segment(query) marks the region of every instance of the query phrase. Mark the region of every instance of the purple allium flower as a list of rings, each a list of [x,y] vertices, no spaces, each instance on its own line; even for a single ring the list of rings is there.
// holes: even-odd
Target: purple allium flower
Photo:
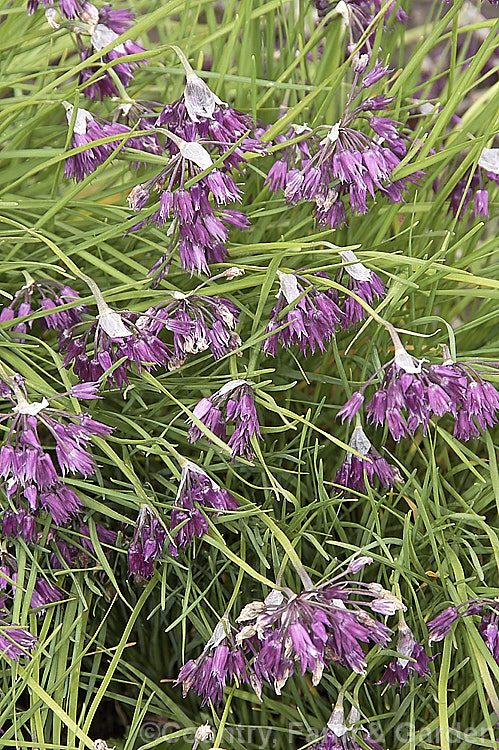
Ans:
[[[194,293],[185,294],[177,291],[172,294],[172,300],[164,304],[156,313],[162,324],[163,319],[175,321],[183,324],[184,328],[173,328],[173,348],[174,356],[168,363],[168,369],[175,369],[183,364],[190,355],[210,350],[214,358],[217,359],[237,349],[242,343],[240,337],[234,330],[238,320],[239,311],[232,301],[217,296],[211,297]]]
[[[188,460],[182,467],[181,477],[171,517],[171,528],[173,540],[169,548],[172,555],[178,557],[178,548],[185,552],[186,547],[191,544],[195,536],[201,537],[208,531],[208,522],[204,513],[200,510],[199,505],[203,510],[214,511],[214,517],[218,517],[220,511],[238,509],[238,503],[232,495],[213,480],[199,467]],[[173,531],[180,526],[179,530]]]
[[[0,321],[13,320],[12,330],[18,332],[25,333],[28,327],[32,327],[34,321],[30,320],[16,324],[15,319],[40,311],[47,311],[44,315],[38,319],[43,327],[54,329],[60,333],[64,330],[82,321],[81,315],[86,311],[86,306],[81,304],[77,305],[65,310],[59,311],[59,307],[75,302],[80,299],[79,294],[70,287],[50,279],[34,280],[27,275],[27,282],[14,296],[9,305],[0,309]],[[36,298],[40,299],[34,304]]]
[[[376,583],[370,584],[353,581],[341,581],[350,571],[350,567],[320,586],[296,594],[289,589],[274,591],[262,602],[254,602],[244,607],[237,619],[238,623],[247,623],[238,634],[238,641],[257,638],[259,643],[253,666],[261,685],[264,680],[273,685],[278,695],[298,664],[302,675],[308,668],[312,673],[312,684],[317,686],[322,676],[323,670],[335,663],[345,666],[358,673],[364,673],[366,665],[363,644],[371,642],[386,646],[390,638],[390,629],[369,615],[366,609],[383,614],[392,614],[405,607],[395,596]],[[365,601],[351,598],[359,593],[372,600]],[[369,558],[363,558],[364,565],[373,561]]]
[[[124,358],[124,361],[109,374],[108,381],[109,388],[114,384],[122,390],[128,382],[128,374],[135,363],[140,374],[143,367],[149,370],[159,365],[166,366],[170,355],[168,348],[153,331],[163,327],[186,332],[190,330],[190,326],[180,321],[171,321],[159,318],[152,307],[144,313],[113,310],[107,305],[99,292],[97,298],[98,314],[83,333],[78,334],[74,327],[64,332],[59,341],[60,351],[65,354],[63,363],[65,367],[72,364],[75,374],[83,381],[96,381],[115,364]],[[87,352],[87,347],[90,343],[91,351]]]
[[[399,134],[400,123],[367,113],[387,108],[393,99],[381,95],[366,97],[354,107],[353,102],[369,87],[391,71],[378,65],[365,75],[357,89],[360,72],[356,70],[346,109],[340,121],[332,126],[319,126],[305,136],[306,146],[299,149],[286,147],[279,167],[274,169],[266,179],[271,190],[283,189],[285,199],[293,205],[304,199],[314,204],[313,212],[321,226],[339,227],[346,222],[346,212],[343,197],[347,199],[352,213],[364,214],[368,212],[367,197],[375,198],[376,194],[386,195],[391,202],[400,203],[410,182],[415,183],[424,175],[419,171],[403,179],[394,180],[392,174],[407,152],[406,139]],[[374,136],[353,128],[352,124],[357,119],[366,120]],[[327,130],[324,138],[320,139],[320,132]]]
[[[66,474],[79,472],[87,477],[94,473],[95,465],[87,447],[93,437],[104,437],[110,435],[111,428],[93,419],[84,412],[74,414],[59,408],[51,407],[48,399],[44,398],[39,402],[29,402],[23,379],[18,375],[9,379],[7,392],[2,395],[12,403],[11,410],[0,416],[0,422],[10,422],[6,441],[0,448],[0,473],[8,498],[13,500],[18,509],[16,514],[8,513],[3,517],[7,532],[14,536],[21,534],[31,541],[35,530],[32,514],[36,515],[41,507],[49,511],[56,525],[64,524],[82,505],[75,492],[62,481]],[[53,450],[46,450],[47,435],[52,442]],[[27,502],[28,514],[19,512]],[[41,429],[44,434],[43,439],[38,435]]]
[[[399,615],[398,636],[397,646],[396,650],[401,655],[389,663],[378,684],[389,682],[389,686],[398,685],[401,690],[413,674],[415,672],[426,681],[430,673],[429,664],[432,659],[427,655],[424,648],[416,639],[413,633],[406,623],[403,617]]]
[[[93,544],[90,538],[89,528],[87,524],[80,524],[77,530],[77,535],[75,541],[79,546],[72,544],[61,538],[56,529],[52,529],[49,533],[49,540],[54,541],[59,554],[53,552],[50,556],[50,564],[55,569],[62,569],[64,566],[61,559],[66,562],[69,567],[77,567],[81,568],[88,567],[95,564],[96,554]],[[108,558],[111,551],[107,548],[116,544],[117,536],[116,532],[107,528],[96,522],[95,527],[96,534],[100,542],[103,546],[103,551]]]
[[[231,631],[231,626],[225,616],[217,625],[199,657],[188,661],[182,666],[175,685],[182,684],[183,697],[185,698],[191,689],[202,698],[202,706],[206,705],[211,701],[216,707],[220,704],[224,688],[236,680],[239,685],[248,682],[247,664],[243,651],[234,642]]]
[[[361,735],[364,743],[373,750],[384,750],[381,746],[371,738],[368,732],[362,725],[353,727],[351,726],[360,722],[360,713],[352,706],[348,717],[345,724],[344,710],[342,703],[342,699],[339,699],[324,729],[324,735],[320,741],[312,746],[312,750],[361,750],[361,746],[356,740],[356,735]]]
[[[111,142],[98,145],[91,145],[96,140],[111,136],[118,136],[131,132],[130,127],[117,123],[111,123],[101,118],[97,119],[93,114],[82,108],[78,108],[73,128],[71,143],[72,148],[89,146],[84,150],[67,158],[65,164],[65,176],[80,181],[93,172],[108,158],[121,143],[119,139]],[[123,144],[136,149],[143,150],[147,145],[138,137],[131,137]],[[74,107],[65,101],[66,116],[69,124],[71,123]]]
[[[226,438],[227,420],[235,423],[235,428],[228,441],[228,445],[232,450],[232,454],[234,458],[238,456],[251,460],[254,456],[251,446],[251,437],[255,434],[261,438],[260,429],[254,401],[253,389],[250,383],[241,379],[228,382],[208,398],[204,398],[193,408],[193,414],[216,435],[225,442]],[[204,434],[190,419],[190,426],[188,436],[191,443],[195,442]]]
[[[36,523],[35,518],[31,512],[27,512],[24,508],[19,508],[15,510],[9,509],[5,510],[3,517],[2,530],[2,535],[7,538],[17,538],[21,536],[27,544],[35,541],[36,537]]]
[[[53,585],[44,579],[38,578],[35,584],[31,600],[31,607],[38,610],[36,614],[41,615],[46,612],[46,605],[62,601],[65,597],[62,591],[58,587]],[[13,574],[12,579],[16,580],[16,574]]]
[[[221,262],[229,256],[226,247],[230,226],[243,230],[249,226],[247,216],[240,211],[226,207],[228,203],[241,202],[241,193],[231,174],[232,169],[240,169],[246,163],[244,151],[262,153],[265,146],[259,141],[244,135],[253,128],[250,118],[224,104],[194,72],[181,51],[173,47],[182,60],[187,79],[184,95],[172,104],[164,107],[156,122],[158,128],[168,128],[165,150],[170,157],[167,165],[159,174],[133,190],[128,199],[132,210],[141,210],[153,190],[160,191],[159,209],[152,215],[132,228],[137,229],[151,222],[163,227],[169,221],[169,249],[150,270],[160,278],[167,272],[174,247],[178,245],[182,268],[191,272],[210,274],[209,264]],[[214,159],[224,155],[224,163],[200,179],[189,188],[184,187],[187,181],[198,176],[200,172],[212,166]],[[233,147],[244,136],[241,143]]]
[[[431,415],[440,417],[447,413],[455,416],[454,436],[461,440],[468,440],[498,422],[499,394],[493,385],[485,381],[470,363],[454,363],[445,346],[444,351],[444,363],[440,365],[427,365],[425,360],[418,360],[406,351],[395,331],[390,326],[389,331],[395,347],[395,357],[380,369],[384,372],[381,385],[365,408],[368,420],[377,425],[386,423],[393,438],[397,440],[413,432],[421,424],[425,433]],[[378,370],[364,385],[360,391],[354,393],[337,414],[344,420],[351,420],[364,403],[364,391],[379,373]]]
[[[353,251],[342,251],[340,255],[344,265],[337,275],[335,280],[339,283],[343,283],[348,289],[370,305],[377,299],[383,298],[386,294],[384,285],[379,276],[360,262]],[[356,325],[367,317],[367,313],[363,306],[349,294],[345,294],[343,300],[339,304],[343,314],[342,321],[342,326],[347,329],[351,325]]]
[[[491,599],[483,597],[478,599],[470,600],[454,606],[450,606],[434,619],[427,624],[430,632],[429,643],[442,641],[450,632],[452,624],[460,618],[481,613],[482,617],[478,629],[489,650],[499,665],[499,598]]]
[[[491,149],[485,148],[482,153],[475,168],[469,169],[457,183],[450,196],[450,209],[454,215],[462,219],[468,207],[470,200],[474,195],[474,217],[489,218],[488,209],[489,190],[493,183],[499,186],[499,148]]]
[[[349,443],[350,447],[359,452],[364,458],[359,458],[352,453],[348,452],[343,463],[335,476],[334,483],[342,487],[351,489],[360,492],[366,492],[366,486],[372,486],[374,477],[378,478],[383,488],[387,488],[402,480],[400,473],[396,466],[388,463],[372,445],[359,424],[354,430]]]
[[[87,50],[80,44],[80,56],[82,61],[95,52],[99,52],[116,40],[122,32],[133,25],[134,13],[128,9],[117,11],[109,10],[110,6],[106,5],[98,14],[98,23],[90,25],[90,46]],[[100,68],[92,66],[80,72],[80,82],[84,95],[90,98],[97,98],[102,99],[107,96],[116,96],[120,95],[108,70],[104,71],[100,78],[87,86],[85,84]],[[100,57],[103,64],[124,58],[127,56],[146,52],[145,48],[131,39],[116,45],[108,52]],[[146,53],[140,61],[131,61],[124,59],[111,67],[125,89],[134,77],[134,72],[138,65],[148,63]]]
[[[303,277],[293,273],[289,274],[277,271],[280,286],[277,296],[277,303],[272,310],[271,319],[266,328],[266,333],[271,333],[285,324],[286,327],[265,339],[262,344],[262,348],[265,353],[276,357],[279,341],[284,348],[288,348],[294,344],[298,344],[301,354],[306,354],[308,348],[313,355],[317,346],[321,351],[325,350],[342,318],[341,311],[329,292],[320,292]],[[301,295],[301,299],[285,315],[281,315],[282,311],[288,306],[293,304]]]
[[[7,622],[5,618],[8,613],[1,609],[0,614],[0,654],[18,662],[20,657],[24,656],[30,658],[29,652],[33,650],[38,642],[38,638],[25,629]]]
[[[143,579],[151,578],[154,572],[156,560],[161,557],[165,543],[166,533],[160,521],[152,509],[147,505],[142,505],[139,512],[132,540],[128,552],[128,574]]]

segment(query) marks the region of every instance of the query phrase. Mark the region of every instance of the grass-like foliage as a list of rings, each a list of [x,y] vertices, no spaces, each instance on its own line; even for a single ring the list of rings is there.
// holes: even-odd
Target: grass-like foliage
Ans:
[[[396,750],[497,748],[499,733],[499,471],[497,457],[499,398],[499,200],[499,24],[496,3],[459,0],[431,5],[312,0],[134,0],[132,15],[121,0],[106,6],[61,0],[0,1],[0,505],[3,528],[0,556],[0,746],[25,750],[171,748]]]

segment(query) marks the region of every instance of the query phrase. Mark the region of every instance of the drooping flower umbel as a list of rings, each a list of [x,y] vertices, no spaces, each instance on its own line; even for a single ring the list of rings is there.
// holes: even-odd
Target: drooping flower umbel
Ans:
[[[227,490],[221,487],[198,466],[188,460],[182,466],[181,477],[171,516],[171,522],[172,542],[169,547],[171,554],[177,557],[179,548],[185,552],[186,547],[191,544],[195,536],[201,538],[208,530],[208,522],[206,512],[214,512],[215,519],[221,511],[238,509],[238,502]]]
[[[356,726],[360,720],[360,714],[356,708],[352,705],[346,723],[344,714],[343,703],[343,697],[341,694],[323,731],[324,735],[320,741],[312,746],[312,750],[361,750],[362,746],[357,742],[356,737],[358,735],[362,736],[363,743],[373,750],[384,750],[369,734],[369,733],[362,725]]]
[[[347,488],[360,492],[366,492],[366,486],[372,487],[375,476],[384,489],[394,485],[396,481],[403,481],[400,473],[396,466],[389,464],[373,446],[359,424],[355,428],[349,442],[350,447],[362,455],[362,459],[350,452],[347,453],[345,459],[335,477],[334,484]]]
[[[38,642],[38,638],[24,628],[11,623],[9,614],[3,608],[0,612],[0,655],[5,656],[17,662],[21,656],[30,658],[30,652],[34,649]],[[3,604],[3,599],[0,604]]]
[[[249,681],[245,656],[242,649],[235,643],[230,624],[226,616],[217,625],[199,657],[190,660],[183,665],[180,671],[175,685],[182,684],[183,697],[185,698],[191,689],[202,698],[202,706],[206,705],[211,701],[216,707],[220,704],[224,687],[230,685],[235,681],[240,685]]]
[[[122,138],[99,145],[91,145],[94,141],[113,136],[121,136],[131,132],[131,128],[116,122],[111,123],[101,118],[98,118],[84,108],[78,108],[74,120],[71,141],[71,149],[89,145],[88,148],[78,153],[68,156],[65,162],[65,176],[79,182],[94,171],[107,160],[119,145],[123,142],[123,149],[127,146],[140,150],[144,149],[145,145],[139,137],[129,137],[124,143]],[[64,102],[68,124],[72,121],[74,109],[73,105]]]
[[[392,203],[402,202],[409,183],[417,183],[422,176],[420,171],[401,179],[393,179],[393,172],[407,153],[407,140],[399,133],[400,123],[388,118],[370,114],[387,108],[394,98],[376,95],[361,99],[365,91],[392,71],[377,64],[366,74],[367,59],[362,59],[355,67],[354,78],[345,111],[340,121],[332,126],[319,126],[303,137],[307,142],[307,149],[285,148],[279,170],[268,176],[266,182],[275,191],[278,185],[284,189],[285,200],[294,205],[303,199],[313,203],[313,212],[321,226],[338,227],[347,222],[347,213],[343,199],[347,199],[347,206],[352,213],[365,214],[370,209],[367,202],[368,194],[374,199],[377,194],[387,197]],[[365,120],[370,130],[370,135],[352,126],[355,120]]]
[[[82,381],[96,381],[114,365],[120,362],[109,374],[108,383],[110,387],[114,384],[121,390],[128,382],[128,375],[134,364],[140,373],[142,368],[149,370],[159,365],[166,367],[170,354],[168,348],[157,336],[158,329],[164,327],[187,333],[191,326],[185,322],[156,317],[154,307],[143,313],[132,311],[119,311],[111,309],[104,299],[102,293],[93,280],[85,278],[94,295],[99,312],[81,333],[81,325],[66,330],[59,340],[60,351],[65,355],[63,363],[66,367],[72,364],[74,371]]]
[[[367,610],[385,615],[393,614],[404,607],[400,600],[377,583],[366,583],[342,579],[350,573],[359,571],[364,565],[372,562],[371,558],[364,557],[355,559],[346,570],[317,587],[312,587],[297,594],[290,589],[276,590],[263,602],[254,602],[244,607],[236,621],[245,625],[237,637],[239,642],[257,637],[258,641],[257,652],[253,662],[253,668],[261,686],[263,681],[273,685],[278,695],[297,665],[303,675],[308,668],[312,674],[312,684],[316,686],[320,682],[324,669],[336,664],[345,666],[357,673],[363,673],[366,665],[363,645],[372,642],[385,647],[389,640],[391,632],[389,628],[372,617]],[[361,596],[365,599],[354,598]]]
[[[247,380],[237,379],[227,383],[208,398],[201,399],[193,410],[193,415],[197,418],[218,437],[225,441],[227,432],[227,422],[234,422],[235,428],[228,441],[228,445],[232,450],[232,457],[238,456],[251,460],[254,455],[251,446],[251,437],[255,434],[261,438],[260,428],[256,411],[252,386]],[[188,432],[189,441],[193,443],[199,439],[203,434],[202,430],[191,420],[191,425]]]
[[[385,294],[385,287],[381,279],[376,273],[360,262],[354,252],[350,250],[340,251],[343,266],[337,274],[335,280],[343,285],[351,292],[371,306],[376,299],[384,298]],[[344,294],[338,301],[342,314],[342,327],[347,328],[360,322],[366,318],[368,314],[363,306],[351,294]]]
[[[452,360],[448,348],[444,346],[444,362],[440,365],[427,365],[426,361],[415,358],[406,351],[393,327],[387,326],[395,348],[394,358],[384,365],[345,403],[338,413],[342,420],[351,420],[363,405],[365,388],[383,371],[382,383],[366,407],[367,420],[377,425],[386,424],[395,441],[413,432],[420,424],[425,432],[431,416],[440,417],[447,413],[455,418],[453,435],[461,440],[468,440],[498,422],[499,394],[493,385],[484,380],[472,365],[479,364],[490,364],[497,368],[497,363],[477,362],[457,363]]]
[[[495,599],[483,597],[471,600],[449,607],[427,624],[430,632],[429,643],[442,641],[450,632],[452,624],[460,618],[468,616],[480,614],[481,620],[478,629],[489,650],[499,665],[499,597]]]
[[[82,314],[87,310],[84,305],[78,304],[65,310],[56,309],[79,300],[79,294],[70,287],[50,279],[43,279],[35,280],[25,271],[26,283],[14,296],[8,306],[3,307],[0,311],[0,321],[13,320],[40,311],[46,311],[44,315],[37,320],[44,327],[53,329],[60,333],[66,329],[82,321]],[[31,320],[13,324],[12,330],[18,332],[25,333],[28,327],[32,327],[34,321]]]
[[[100,57],[103,64],[120,60],[112,66],[112,75],[109,68],[103,71],[98,66],[94,65],[84,68],[80,73],[80,85],[86,97],[102,99],[107,96],[120,96],[119,87],[127,87],[134,77],[134,72],[138,65],[148,63],[146,54],[138,60],[133,61],[126,59],[129,55],[147,53],[143,46],[129,39],[116,45],[108,52]],[[90,44],[86,46],[83,42],[81,33],[77,33],[76,37],[82,62],[111,44],[123,33],[134,26],[135,13],[128,8],[114,9],[108,3],[99,10],[89,2],[84,2],[79,15],[82,22],[87,25],[87,32],[90,36]],[[86,84],[98,71],[98,77],[92,83]],[[115,81],[114,76],[119,80],[119,84]]]
[[[166,532],[157,516],[149,506],[145,504],[140,507],[133,535],[128,552],[128,573],[138,578],[148,579],[152,577],[156,561],[162,554],[166,537]]]
[[[172,299],[155,308],[159,329],[163,324],[163,319],[178,321],[185,326],[185,330],[173,328],[173,355],[168,364],[168,369],[174,369],[182,365],[190,355],[210,350],[214,358],[217,359],[237,349],[243,343],[234,329],[238,321],[239,310],[232,301],[216,296],[212,297],[196,293],[200,287],[186,294],[178,291],[172,293]],[[212,278],[224,277],[232,279],[245,273],[240,269],[233,267]],[[155,325],[152,321],[150,330],[155,331]]]
[[[296,344],[302,354],[306,354],[308,349],[312,355],[317,347],[324,352],[342,318],[341,311],[330,293],[319,291],[303,277],[294,273],[284,273],[278,270],[279,290],[276,296],[277,303],[272,310],[270,320],[266,328],[266,333],[273,333],[263,341],[262,348],[265,353],[276,357],[279,342],[285,349]],[[282,311],[290,305],[294,306],[282,316]]]
[[[67,474],[80,473],[87,478],[95,473],[95,463],[87,447],[93,437],[104,437],[111,434],[112,429],[83,412],[75,414],[49,404],[53,399],[44,398],[39,402],[29,401],[23,377],[16,375],[3,381],[1,396],[12,403],[10,410],[0,416],[0,423],[8,424],[7,436],[0,450],[0,474],[10,507],[4,518],[4,531],[9,530],[13,537],[28,532],[30,542],[34,533],[34,521],[29,518],[45,509],[50,513],[56,526],[66,523],[81,508],[81,502],[75,491],[64,482]],[[91,388],[87,387],[87,395],[78,394],[80,398],[95,398],[97,383]],[[61,396],[73,395],[71,390]]]
[[[144,207],[153,189],[160,192],[159,207],[153,215],[138,223],[133,229],[137,229],[150,222],[162,227],[168,222],[169,249],[150,270],[159,279],[167,272],[174,248],[178,245],[181,265],[186,271],[210,274],[209,264],[223,261],[229,256],[226,246],[230,225],[244,230],[248,225],[247,217],[241,211],[225,208],[227,204],[241,201],[241,193],[231,174],[232,169],[240,169],[245,163],[244,151],[262,152],[264,144],[246,136],[252,125],[248,117],[224,104],[194,72],[182,52],[173,46],[180,58],[186,72],[187,80],[183,96],[172,104],[164,107],[156,123],[166,134],[165,151],[169,159],[163,170],[148,181],[135,187],[127,198],[133,211]],[[213,166],[213,160],[225,154],[225,160],[220,166],[198,179],[200,173]],[[187,182],[195,178],[196,182],[187,187]],[[234,145],[242,138],[240,145]]]
[[[474,197],[474,217],[489,218],[488,208],[489,198],[489,190],[492,184],[499,185],[499,148],[485,148],[482,152],[476,168],[469,169],[457,183],[450,195],[450,211],[461,220],[467,210],[470,199]]]
[[[430,674],[429,665],[431,658],[427,655],[423,646],[418,642],[413,633],[406,623],[402,613],[399,613],[398,638],[396,649],[400,656],[389,663],[378,684],[388,682],[390,686],[398,685],[400,690],[403,688],[410,678],[416,674],[425,680],[427,680]]]

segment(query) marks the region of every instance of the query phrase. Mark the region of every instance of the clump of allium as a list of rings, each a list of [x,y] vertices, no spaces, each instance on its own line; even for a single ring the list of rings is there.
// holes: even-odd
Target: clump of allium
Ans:
[[[218,437],[225,441],[227,433],[227,422],[234,422],[235,428],[228,441],[228,445],[232,450],[233,458],[240,456],[250,461],[255,456],[251,447],[251,439],[254,434],[261,438],[260,429],[254,401],[252,385],[245,380],[239,379],[228,382],[208,398],[204,398],[193,408],[193,415]],[[201,430],[192,420],[188,435],[190,443],[196,442],[203,434]]]
[[[394,358],[380,368],[344,405],[337,414],[344,420],[351,420],[363,405],[365,390],[382,371],[383,375],[380,385],[365,408],[367,419],[377,425],[386,424],[393,438],[398,441],[403,437],[411,434],[421,425],[425,433],[431,417],[439,417],[449,413],[455,418],[453,435],[460,440],[468,440],[499,421],[499,394],[494,386],[486,381],[472,365],[479,364],[486,365],[491,363],[480,361],[457,363],[453,361],[446,346],[444,350],[444,362],[440,365],[428,365],[426,360],[420,360],[409,354],[403,346],[397,333],[390,325],[389,330],[395,349]],[[497,369],[498,363],[492,363]]]
[[[138,579],[149,579],[153,576],[156,560],[160,558],[163,552],[166,536],[166,532],[157,516],[149,506],[145,504],[141,506],[128,552],[128,569],[129,575],[133,575]]]
[[[118,137],[131,132],[131,128],[117,122],[112,123],[94,115],[85,109],[78,108],[74,121],[71,139],[71,148],[89,146],[78,153],[68,156],[65,162],[65,176],[79,182],[94,171],[107,160],[119,145],[123,142],[123,148],[130,147],[142,151],[157,153],[158,149],[151,149],[149,138],[145,139],[138,136],[131,137],[124,141]],[[68,124],[70,126],[73,116],[74,108],[70,103],[64,102]],[[94,141],[113,136],[117,136],[117,140],[97,145],[92,145]]]
[[[225,489],[221,487],[198,466],[187,460],[182,467],[180,482],[171,515],[171,526],[172,542],[169,548],[172,555],[177,557],[179,548],[185,552],[186,548],[191,544],[196,536],[200,538],[208,531],[207,513],[212,512],[215,518],[223,511],[230,510],[237,510],[239,504],[232,495]]]
[[[499,665],[499,598],[492,599],[485,597],[480,597],[449,607],[427,624],[430,634],[429,643],[442,641],[450,632],[452,624],[460,618],[480,614],[481,620],[478,629],[485,643],[495,660]]]
[[[261,688],[263,682],[270,683],[278,695],[297,666],[303,675],[308,669],[312,674],[312,682],[314,686],[320,682],[324,669],[338,663],[361,675],[365,670],[364,644],[371,642],[385,647],[390,639],[390,629],[372,617],[369,611],[389,616],[404,607],[400,600],[377,583],[366,583],[344,579],[346,575],[360,570],[364,565],[372,562],[371,558],[361,557],[353,561],[346,570],[316,588],[308,578],[306,590],[296,593],[286,587],[282,591],[274,590],[264,602],[257,601],[245,606],[236,620],[244,626],[236,637],[241,643],[250,638],[256,654],[252,665]]]
[[[163,227],[168,222],[169,249],[150,270],[160,280],[168,270],[172,254],[177,245],[182,268],[191,272],[210,274],[209,264],[223,262],[228,256],[226,245],[229,235],[229,227],[234,226],[242,230],[249,226],[247,216],[239,210],[227,208],[227,204],[241,201],[241,192],[231,173],[233,169],[241,170],[245,163],[244,151],[263,152],[264,146],[258,140],[243,136],[251,129],[251,118],[224,104],[194,72],[181,51],[174,47],[181,58],[187,78],[183,96],[171,105],[165,105],[155,124],[166,134],[165,150],[168,160],[161,172],[133,189],[128,197],[130,207],[137,211],[144,207],[153,191],[159,192],[159,206],[157,211],[133,227],[133,231],[151,222]],[[212,167],[214,159],[225,155],[224,163],[199,178],[202,172]],[[186,184],[196,178],[195,184]],[[242,138],[240,145],[233,147]]]
[[[190,689],[202,698],[202,707],[210,702],[217,706],[222,702],[223,687],[230,686],[235,681],[240,685],[249,682],[247,661],[243,650],[235,642],[232,627],[225,616],[217,625],[199,657],[190,660],[183,665],[180,671],[175,685],[182,684],[183,697],[185,698]]]
[[[69,286],[50,279],[43,279],[35,280],[25,271],[26,283],[14,296],[8,305],[0,309],[0,322],[13,320],[12,331],[23,333],[33,326],[33,319],[15,324],[15,319],[39,312],[45,312],[39,319],[40,326],[56,330],[60,334],[66,329],[82,321],[82,314],[86,312],[86,305],[78,304],[65,310],[58,310],[58,308],[80,300],[79,294]]]
[[[266,333],[273,333],[262,342],[262,348],[265,353],[276,357],[279,342],[285,349],[297,344],[300,352],[306,356],[308,349],[312,355],[317,348],[324,352],[342,319],[342,313],[329,290],[321,292],[299,274],[276,271],[279,282],[279,290],[276,296],[277,303],[272,310],[270,320],[266,328]],[[289,305],[294,305],[287,313],[281,314]]]
[[[368,731],[362,725],[356,726],[360,720],[360,714],[356,708],[352,706],[345,724],[345,719],[343,705],[343,698],[341,695],[323,731],[324,735],[321,740],[312,746],[311,750],[363,750],[356,737],[361,736],[363,743],[373,750],[384,750],[370,735]]]
[[[398,637],[396,649],[400,656],[389,663],[378,684],[388,682],[390,686],[398,685],[400,690],[402,689],[411,677],[417,675],[426,681],[430,673],[429,664],[432,659],[427,655],[423,646],[418,642],[413,633],[406,623],[402,613],[399,613]]]
[[[347,211],[360,214],[368,213],[368,197],[386,196],[393,204],[402,202],[409,183],[416,183],[423,175],[419,171],[403,179],[393,179],[393,172],[407,153],[407,138],[400,134],[401,123],[371,113],[386,109],[394,99],[383,95],[365,96],[365,91],[391,72],[388,68],[377,64],[365,75],[367,60],[356,66],[352,87],[345,111],[340,121],[332,126],[321,125],[305,133],[306,148],[284,147],[279,166],[270,171],[266,181],[271,190],[283,189],[285,199],[293,205],[303,200],[313,203],[313,212],[321,226],[339,227],[347,222]],[[352,125],[357,120],[366,121],[370,132],[365,132]],[[297,126],[293,126],[293,136]]]
[[[5,380],[2,385],[1,396],[10,403],[8,411],[0,415],[0,422],[8,427],[6,438],[0,449],[0,474],[10,507],[4,515],[4,532],[14,536],[27,534],[27,541],[32,541],[35,528],[33,517],[43,509],[50,513],[56,526],[66,523],[81,508],[81,502],[75,491],[65,483],[65,478],[68,474],[79,473],[88,478],[95,473],[95,463],[88,449],[91,438],[110,436],[112,429],[84,412],[76,414],[51,405],[52,399],[43,398],[40,402],[29,401],[23,377],[16,375]],[[79,398],[96,398],[98,384],[86,384],[84,392],[77,386],[61,396],[73,395]]]
[[[499,148],[491,149],[485,148],[482,153],[475,168],[469,168],[453,189],[450,196],[450,211],[461,220],[467,210],[471,198],[473,198],[474,210],[474,217],[489,218],[488,208],[489,200],[489,191],[491,187],[499,185]]]
[[[234,329],[238,321],[239,310],[232,301],[216,296],[209,296],[197,293],[198,287],[194,291],[186,294],[178,291],[172,293],[172,299],[157,307],[157,326],[159,330],[166,320],[180,323],[184,328],[172,326],[173,338],[173,355],[168,364],[168,368],[173,370],[182,365],[190,355],[209,350],[216,360],[241,346],[241,339]],[[242,270],[234,267],[226,270],[217,276],[232,279],[243,274]],[[153,322],[150,329],[154,331],[155,324]]]
[[[361,458],[350,452],[347,453],[345,459],[335,477],[334,484],[344,488],[343,494],[347,488],[359,492],[365,492],[367,486],[372,487],[376,477],[384,489],[392,486],[398,481],[403,481],[400,473],[396,466],[389,464],[373,446],[360,425],[356,425],[349,442],[351,448],[361,454]]]
[[[59,341],[60,352],[65,355],[63,362],[65,367],[72,365],[75,373],[82,381],[96,381],[105,373],[116,365],[108,375],[108,386],[115,385],[122,390],[128,382],[128,375],[134,365],[139,373],[144,369],[149,370],[157,366],[166,367],[171,354],[167,346],[156,335],[162,327],[186,334],[192,329],[190,323],[158,317],[154,307],[143,313],[124,310],[120,311],[111,309],[93,280],[86,279],[94,294],[99,314],[88,322],[65,330]]]

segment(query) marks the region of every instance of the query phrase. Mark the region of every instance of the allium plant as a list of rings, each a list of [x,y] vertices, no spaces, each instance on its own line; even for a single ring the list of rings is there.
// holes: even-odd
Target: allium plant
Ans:
[[[368,197],[386,196],[393,203],[403,202],[409,183],[417,183],[424,175],[418,170],[404,179],[394,179],[393,173],[408,152],[409,139],[401,133],[401,123],[387,117],[371,114],[387,109],[394,99],[381,94],[366,96],[367,90],[394,71],[377,63],[366,73],[369,60],[367,56],[361,56],[355,65],[353,81],[345,110],[339,122],[332,125],[321,125],[309,131],[303,131],[306,147],[285,147],[278,170],[266,178],[271,190],[283,189],[285,200],[294,205],[303,200],[313,203],[313,212],[320,225],[335,228],[347,223],[349,213],[366,214],[369,210]],[[355,126],[357,120],[365,120],[369,128],[367,133]],[[296,131],[294,127],[287,137],[293,137]]]
[[[251,439],[254,434],[261,439],[260,427],[254,401],[253,387],[250,383],[241,379],[236,379],[228,382],[208,398],[204,398],[196,404],[193,410],[193,415],[218,437],[226,441],[227,436],[227,422],[234,422],[234,429],[228,440],[228,445],[232,450],[232,457],[240,457],[251,460],[254,455],[251,445]],[[191,443],[195,442],[204,434],[192,419],[190,425],[188,436]]]
[[[186,548],[192,544],[194,537],[202,537],[208,530],[208,515],[211,510],[215,518],[223,511],[238,509],[238,502],[227,490],[221,487],[198,466],[187,460],[183,465],[178,489],[171,515],[171,527],[172,541],[169,548],[172,555],[177,557],[179,548],[185,552]]]
[[[401,750],[406,747],[470,750],[497,746],[499,660],[497,562],[499,370],[497,221],[499,217],[497,143],[499,29],[494,1],[471,9],[468,0],[429,4],[422,12],[415,1],[339,0],[279,4],[256,0],[224,3],[145,0],[30,0],[1,10],[0,331],[0,745],[18,749],[168,745],[279,750]]]

